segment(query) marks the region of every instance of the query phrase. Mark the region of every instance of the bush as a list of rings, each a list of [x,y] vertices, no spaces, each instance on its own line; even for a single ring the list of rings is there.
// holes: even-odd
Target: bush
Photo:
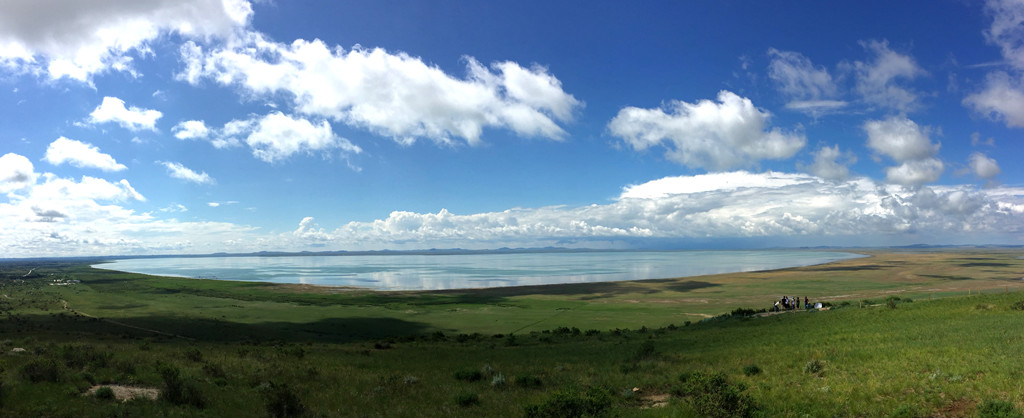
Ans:
[[[479,404],[479,398],[477,394],[473,393],[460,393],[455,396],[455,400],[456,404],[462,407],[466,407]]]
[[[728,382],[724,373],[711,373],[695,372],[682,374],[679,378],[681,385],[674,391],[678,395],[685,398],[699,416],[708,417],[749,417],[759,408],[749,395],[743,393],[747,387],[741,384],[732,384]]]
[[[185,379],[181,376],[180,370],[172,366],[161,366],[160,373],[164,383],[164,389],[161,393],[161,398],[175,405],[189,405],[200,409],[206,406],[202,393],[193,381]]]
[[[269,416],[276,417],[293,417],[298,416],[304,413],[305,407],[299,398],[291,388],[286,384],[278,385],[272,381],[265,393],[266,409]]]
[[[458,370],[453,373],[453,377],[458,380],[469,381],[469,382],[482,380],[483,376],[481,372],[477,370],[471,370],[466,369],[462,370]]]
[[[1011,305],[1011,309],[1016,310],[1024,311],[1024,300],[1020,301],[1017,301]]]
[[[757,313],[757,311],[753,309],[747,308],[737,308],[731,312],[731,316],[737,316],[744,317],[751,316]]]
[[[612,405],[612,398],[608,393],[596,388],[590,388],[582,393],[574,388],[566,388],[554,391],[547,400],[537,405],[530,405],[525,408],[525,416],[529,418],[551,418],[597,416],[601,415]]]
[[[203,358],[202,352],[196,347],[190,347],[185,350],[185,358],[192,361],[197,362],[202,362]]]
[[[115,395],[111,387],[104,386],[97,389],[95,393],[95,397],[106,400],[110,400],[115,398]]]
[[[804,373],[817,374],[824,370],[824,362],[817,359],[813,359],[805,364],[803,369]]]
[[[761,371],[762,371],[760,367],[754,364],[751,364],[743,366],[742,370],[745,376],[753,376],[761,373]]]
[[[641,360],[650,358],[656,355],[657,353],[652,340],[647,340],[642,343],[634,353],[633,358],[637,360]]]
[[[1001,400],[988,400],[978,408],[979,418],[1017,418],[1024,417],[1014,406],[1012,403]]]
[[[52,359],[46,359],[38,358],[30,361],[22,366],[19,371],[23,378],[33,383],[46,382],[56,382],[60,379],[61,371],[59,365]]]
[[[523,374],[515,377],[514,383],[517,387],[526,388],[536,388],[542,386],[542,382],[540,378],[532,374]]]

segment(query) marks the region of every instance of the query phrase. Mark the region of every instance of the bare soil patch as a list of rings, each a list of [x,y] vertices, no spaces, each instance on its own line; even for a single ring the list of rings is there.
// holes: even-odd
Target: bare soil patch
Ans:
[[[97,385],[92,387],[82,395],[85,396],[95,396],[95,394],[101,387],[109,387],[113,392],[115,399],[122,402],[137,398],[141,398],[151,400],[156,400],[160,393],[159,389],[154,388],[138,387],[115,385]]]

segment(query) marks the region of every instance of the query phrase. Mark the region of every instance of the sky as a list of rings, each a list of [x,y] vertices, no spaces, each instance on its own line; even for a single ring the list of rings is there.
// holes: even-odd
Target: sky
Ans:
[[[479,249],[548,247],[622,249],[1024,244],[1024,48],[1024,0],[702,2],[536,1],[499,2],[191,0],[16,0],[0,2],[0,258],[238,252],[456,248]]]

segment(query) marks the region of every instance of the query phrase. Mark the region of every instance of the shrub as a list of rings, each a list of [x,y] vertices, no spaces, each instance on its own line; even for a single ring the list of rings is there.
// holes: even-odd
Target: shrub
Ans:
[[[597,416],[601,415],[612,405],[612,398],[608,393],[596,388],[589,388],[583,393],[572,387],[554,391],[549,398],[540,404],[527,406],[524,411],[527,418],[551,418]]]
[[[33,383],[46,382],[56,382],[60,379],[61,371],[59,365],[52,359],[46,359],[38,358],[30,361],[23,365],[19,371],[23,378]]]
[[[115,398],[115,395],[111,387],[104,386],[97,389],[94,396],[100,399],[110,400]]]
[[[202,362],[203,358],[202,352],[196,347],[190,347],[185,350],[185,358],[192,361],[197,362]]]
[[[758,409],[758,405],[744,392],[746,388],[743,384],[729,384],[724,373],[711,373],[695,372],[693,373],[685,373],[680,376],[681,385],[675,391],[677,395],[685,398],[699,416],[708,417],[749,417]]]
[[[642,343],[634,353],[633,357],[637,360],[641,360],[650,358],[656,355],[657,353],[652,340],[647,340]]]
[[[596,329],[588,329],[585,333],[586,336],[590,336],[599,335],[600,333],[600,331]]]
[[[817,374],[824,370],[824,362],[817,359],[813,359],[805,364],[803,369],[804,373]]]
[[[751,364],[743,366],[742,370],[745,376],[753,376],[761,373],[761,368],[755,364]]]
[[[737,316],[744,317],[751,316],[757,313],[757,311],[753,309],[747,308],[737,308],[731,312],[731,316]]]
[[[164,389],[161,393],[161,398],[175,405],[189,405],[200,409],[206,406],[202,393],[193,381],[183,378],[179,369],[172,366],[161,366],[160,373],[164,383]]]
[[[266,407],[267,414],[273,417],[291,417],[298,416],[304,413],[305,407],[299,398],[291,388],[286,384],[278,384],[271,382],[265,393]]]
[[[458,380],[469,381],[469,382],[481,380],[483,376],[481,372],[477,370],[471,370],[466,369],[462,370],[458,370],[453,373],[453,377]]]
[[[1017,418],[1024,417],[1014,406],[1012,403],[1001,400],[987,400],[978,408],[979,418]]]
[[[455,400],[456,404],[462,407],[466,407],[479,404],[479,398],[477,394],[473,393],[460,393],[455,396]]]
[[[1011,309],[1016,310],[1024,311],[1024,300],[1020,301],[1017,301],[1011,305]]]
[[[542,386],[542,382],[540,378],[532,374],[523,374],[515,377],[514,383],[517,387],[526,388],[536,388]]]

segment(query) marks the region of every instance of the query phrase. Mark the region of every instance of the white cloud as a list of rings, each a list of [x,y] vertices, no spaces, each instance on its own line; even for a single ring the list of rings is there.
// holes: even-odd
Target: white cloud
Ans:
[[[94,168],[109,172],[125,170],[127,167],[119,163],[110,155],[100,152],[99,148],[93,145],[64,137],[60,137],[49,145],[44,156],[44,160],[54,165],[58,165],[66,163],[79,168]]]
[[[886,178],[888,182],[909,186],[914,186],[937,181],[944,170],[944,164],[939,160],[935,158],[927,158],[923,159],[905,161],[898,166],[886,168],[887,177]]]
[[[200,184],[212,184],[216,181],[205,172],[198,173],[176,162],[171,162],[163,161],[158,163],[164,166],[168,170],[170,177]]]
[[[275,162],[286,158],[296,153],[303,152],[310,154],[316,151],[322,151],[339,147],[344,153],[360,153],[361,149],[345,139],[335,135],[329,123],[325,120],[315,125],[306,119],[290,117],[279,112],[273,112],[254,122],[252,130],[244,141],[252,148],[254,157],[267,162]]]
[[[918,76],[928,74],[915,61],[911,56],[898,53],[890,49],[887,41],[872,41],[860,43],[869,52],[874,55],[874,59],[868,63],[858,61],[853,64],[856,78],[855,91],[859,93],[867,103],[903,112],[913,111],[920,107],[918,94],[912,90],[899,84],[899,80],[911,81]]]
[[[944,170],[944,164],[934,157],[938,152],[940,145],[931,142],[928,136],[930,129],[921,127],[911,120],[904,117],[893,117],[886,120],[874,120],[865,122],[864,129],[868,136],[867,146],[875,151],[888,156],[900,164],[886,169],[888,182],[908,186],[916,186],[926,183],[937,181]]]
[[[38,175],[34,170],[34,166],[29,159],[18,154],[8,153],[0,157],[0,193],[9,193],[29,187],[36,183]]]
[[[807,57],[797,52],[781,51],[772,48],[767,52],[771,60],[768,70],[768,75],[787,99],[787,108],[811,114],[818,115],[844,107],[847,103],[843,101],[834,99],[838,96],[838,87],[829,72],[823,67],[815,67]]]
[[[1024,87],[1019,79],[1013,77],[1001,70],[987,74],[984,86],[981,91],[971,94],[964,98],[963,104],[977,112],[993,119],[1004,121],[1008,127],[1024,127]]]
[[[938,150],[940,145],[932,143],[928,136],[928,130],[920,127],[913,121],[904,117],[895,117],[884,120],[876,120],[868,121],[863,125],[868,137],[868,146],[878,152],[891,157],[897,161],[902,161],[932,157]]]
[[[227,37],[247,24],[252,14],[251,4],[244,0],[194,0],[160,1],[110,0],[85,2],[76,0],[40,0],[36,1],[0,1],[0,65],[27,73],[46,74],[51,79],[67,78],[89,83],[94,75],[110,71],[124,72],[136,75],[133,63],[134,56],[151,53],[148,43],[167,33],[175,33],[192,38]]]
[[[494,248],[502,246],[629,246],[628,242],[655,242],[660,239],[748,238],[775,237],[772,242],[799,236],[802,243],[815,242],[824,244],[849,243],[851,238],[868,245],[914,242],[922,237],[934,238],[974,234],[990,243],[994,238],[1013,243],[1024,228],[1024,189],[1002,189],[980,190],[972,186],[924,186],[914,189],[878,184],[867,178],[831,181],[805,174],[729,172],[664,178],[624,188],[621,196],[611,204],[576,207],[558,206],[461,215],[442,210],[436,213],[392,212],[388,217],[368,222],[351,222],[328,232],[306,217],[290,236],[301,241],[329,242],[333,247],[370,249],[391,248],[420,248],[460,246],[464,248]]]
[[[996,160],[988,157],[984,154],[979,152],[973,152],[968,158],[969,165],[973,173],[979,178],[988,180],[993,178],[1001,173],[1001,170]]]
[[[179,123],[172,128],[175,137],[182,140],[189,139],[206,139],[210,134],[210,129],[205,125],[204,121],[198,120],[187,120]]]
[[[115,122],[126,129],[134,131],[145,129],[156,131],[155,122],[162,117],[162,113],[156,110],[139,108],[133,106],[129,108],[125,108],[125,102],[119,98],[107,96],[103,100],[100,105],[90,113],[90,123],[96,123]]]
[[[1018,69],[1024,69],[1024,3],[1017,0],[987,0],[985,9],[993,18],[992,26],[984,33],[988,42],[999,46],[1003,56],[1009,64]]]
[[[812,164],[805,166],[798,164],[798,167],[816,176],[832,180],[846,180],[849,176],[849,169],[848,165],[856,162],[856,156],[850,152],[842,153],[837,144],[831,147],[822,147],[816,150],[813,154],[814,158]],[[843,158],[843,162],[837,161]]]
[[[783,159],[791,157],[804,146],[807,139],[800,133],[786,133],[777,128],[768,128],[769,113],[754,106],[750,100],[724,90],[718,94],[718,104],[708,99],[693,104],[681,101],[673,101],[662,108],[646,109],[631,107],[622,108],[608,125],[610,133],[621,138],[635,150],[643,150],[661,145],[666,148],[666,159],[691,167],[719,170],[753,166],[761,159]]]
[[[206,51],[195,43],[188,43],[180,49],[187,66],[178,77],[193,84],[208,78],[221,84],[238,86],[249,94],[273,96],[277,93],[289,93],[296,110],[302,114],[327,118],[367,129],[409,145],[418,138],[428,138],[440,143],[451,143],[455,137],[472,144],[480,143],[483,128],[508,128],[520,135],[561,139],[566,133],[555,121],[568,122],[581,103],[562,89],[560,81],[541,67],[524,68],[514,62],[498,62],[488,69],[470,57],[466,57],[469,76],[464,79],[454,78],[441,70],[405,53],[392,53],[380,48],[366,49],[359,47],[346,51],[340,47],[329,47],[320,40],[297,40],[290,44],[271,42],[258,33],[249,33],[246,42]]]

